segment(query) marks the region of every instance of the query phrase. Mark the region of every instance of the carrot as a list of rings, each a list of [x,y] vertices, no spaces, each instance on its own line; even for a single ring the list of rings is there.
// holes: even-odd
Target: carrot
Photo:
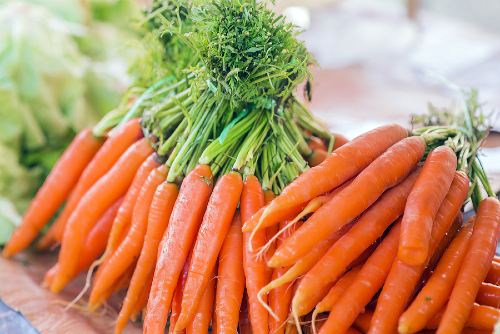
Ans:
[[[310,136],[308,139],[308,145],[311,150],[320,149],[325,151],[329,150],[323,140],[319,138],[314,136]]]
[[[232,224],[220,252],[218,270],[215,305],[214,322],[213,329],[217,334],[232,333],[237,333],[239,317],[239,312],[245,287],[245,280],[243,266],[243,239],[241,229],[241,221],[238,211],[234,216]]]
[[[500,256],[496,255],[495,255],[493,259],[493,262],[500,263]]]
[[[389,225],[393,223],[404,211],[406,200],[418,176],[418,170],[405,179],[403,182],[384,193],[379,200],[363,213],[351,230],[336,242],[327,252],[304,277],[298,286],[297,291],[294,297],[292,309],[299,315],[307,314],[321,299],[321,288],[324,288],[335,281],[347,268],[349,264],[357,258],[372,244],[382,235]]]
[[[413,189],[408,198],[402,223],[402,227],[400,243],[398,251],[398,257],[404,262],[411,265],[417,265],[422,264],[427,260],[429,251],[429,241],[434,218],[451,185],[457,165],[457,158],[453,150],[446,146],[440,146],[430,152],[426,159],[421,173]]]
[[[373,162],[354,179],[351,184],[341,191],[317,211],[289,238],[278,249],[268,263],[272,267],[285,266],[289,265],[308,252],[320,241],[351,221],[377,200],[384,191],[402,181],[416,165],[423,155],[425,150],[425,142],[422,137],[415,136],[404,139],[393,146]]]
[[[141,252],[126,296],[115,326],[115,333],[121,333],[131,315],[132,309],[136,303],[143,288],[144,283],[151,275],[151,281],[157,257],[158,244],[160,244],[161,238],[166,228],[174,206],[178,193],[178,189],[176,185],[165,181],[158,186],[154,194],[151,204],[148,217],[147,228]]]
[[[474,304],[472,307],[471,311],[465,324],[466,327],[482,330],[493,331],[495,325],[500,318],[500,310],[496,308],[482,305]],[[427,324],[426,328],[434,329],[438,328],[442,318],[445,309],[443,309],[435,315]]]
[[[286,322],[289,314],[293,293],[293,283],[289,283],[278,287],[270,291],[268,298],[270,308],[274,316],[269,318],[269,332],[276,334],[284,334]],[[273,269],[271,280],[273,281],[286,274],[289,268],[283,267]],[[288,229],[282,237],[277,240],[277,244],[280,245],[290,234],[294,232],[295,228],[293,227]],[[281,229],[288,224],[286,221],[279,224]]]
[[[342,333],[348,329],[355,321],[361,312],[362,313],[365,307],[382,286],[387,275],[396,256],[400,233],[400,219],[397,224],[392,228],[388,236],[382,242],[361,268],[359,272],[351,283],[333,306],[329,316],[320,333]]]
[[[54,292],[60,291],[74,274],[79,263],[74,260],[80,257],[88,233],[97,220],[112,203],[122,196],[129,187],[135,173],[143,161],[151,154],[153,149],[146,139],[142,139],[131,146],[122,156],[118,161],[85,195],[80,202],[68,221],[64,235],[61,250],[59,256],[59,269],[55,276],[50,288]]]
[[[175,330],[174,329],[181,311],[181,306],[184,286],[187,278],[191,254],[190,254],[184,266],[181,277],[178,281],[175,289],[174,296],[172,302],[172,307],[170,316],[169,320],[169,324],[168,333],[172,334],[176,333]],[[177,333],[184,333],[187,331],[183,330]]]
[[[175,330],[180,330],[185,329],[193,318],[207,286],[211,278],[211,272],[216,265],[217,259],[225,238],[229,230],[240,199],[243,183],[240,175],[234,172],[230,172],[220,178],[216,184],[210,199],[193,249],[193,253],[183,295],[181,314],[176,324]]]
[[[359,173],[391,146],[402,139],[408,136],[408,131],[401,126],[393,124],[377,128],[358,137],[335,151],[321,164],[304,172],[283,190],[281,194],[272,201],[261,213],[260,219],[253,219],[245,224],[243,228],[244,233],[253,230],[258,223],[262,228],[276,224],[285,219],[291,211],[312,199],[336,188]]]
[[[190,172],[183,181],[166,230],[160,243],[153,281],[146,312],[143,329],[145,333],[163,333],[175,288],[185,262],[190,251],[208,202],[212,188],[212,173],[208,165],[199,165]]]
[[[445,312],[438,328],[437,334],[446,333],[460,333],[470,313],[474,300],[482,282],[485,278],[489,269],[494,256],[497,243],[497,237],[496,232],[500,223],[500,203],[497,198],[490,197],[480,202],[474,225],[474,230],[471,237],[468,249],[460,269]]]
[[[353,325],[364,333],[366,333],[369,331],[371,320],[373,316],[373,312],[371,311],[366,311],[363,313],[359,314],[359,315],[355,320]]]
[[[499,285],[500,283],[500,263],[496,262],[497,261],[492,261],[490,270],[489,270],[486,278],[485,281],[492,284]]]
[[[396,258],[390,270],[378,299],[369,333],[372,334],[383,334],[396,332],[398,320],[410,298],[421,276],[425,269],[425,265],[413,266],[408,265]],[[434,220],[431,236],[430,251],[430,255],[434,252],[456,218],[460,218],[459,212],[463,202],[466,199],[469,187],[469,181],[467,175],[462,172],[455,172],[455,176],[449,191],[438,212]]]
[[[215,286],[215,280],[214,273],[213,271],[211,277],[209,280],[208,284],[204,290],[202,298],[192,320],[187,325],[186,334],[195,334],[208,333],[209,328],[212,318],[214,304]],[[179,318],[176,325],[176,327],[179,322]],[[189,278],[189,272],[188,275]]]
[[[252,334],[252,332],[248,316],[248,297],[246,293],[245,292],[240,311],[239,320],[238,328],[239,326],[239,334]]]
[[[83,171],[101,146],[102,141],[93,136],[91,129],[85,129],[76,136],[53,168],[42,186],[38,191],[35,197],[31,202],[25,214],[21,223],[15,230],[3,251],[3,256],[10,257],[27,248],[36,237],[40,231],[49,221],[66,199],[74,187]]]
[[[37,245],[42,249],[49,247],[54,241],[61,242],[67,221],[83,196],[116,162],[123,153],[136,141],[142,136],[142,130],[138,119],[133,119],[120,128],[109,137],[90,162],[85,168],[79,179],[62,211],[49,230]]]
[[[130,317],[131,320],[135,321],[144,310],[147,304],[147,302],[150,290],[153,277],[153,272],[151,272],[145,282],[140,293],[136,303],[132,310]],[[115,333],[116,331],[116,326],[115,328]],[[130,284],[129,287],[130,289]]]
[[[327,295],[316,305],[312,314],[311,321],[314,333],[316,333],[316,326],[315,322],[318,314],[329,311],[333,308],[335,304],[354,281],[356,277],[360,270],[360,267],[358,266],[344,274],[332,287],[329,291]]]
[[[476,302],[479,304],[493,307],[498,308],[500,307],[500,287],[496,285],[488,283],[483,282],[480,287],[477,294],[476,298]]]
[[[152,170],[160,166],[159,160],[157,154],[153,153],[143,162],[137,171],[129,188],[126,193],[124,200],[113,223],[112,229],[108,240],[106,252],[106,259],[104,263],[108,261],[111,256],[125,236],[126,231],[132,221],[133,211],[141,189]]]
[[[106,246],[106,242],[110,231],[113,220],[123,199],[121,198],[108,208],[104,214],[100,217],[98,221],[92,229],[86,239],[82,254],[82,255],[79,259],[79,264],[75,276],[88,269],[92,264],[103,252]],[[45,274],[43,285],[47,287],[51,284],[54,276],[58,269],[58,265],[56,264]]]
[[[343,146],[348,143],[349,143],[349,140],[344,136],[338,133],[332,133],[334,137],[334,143],[333,150],[335,150]]]
[[[311,167],[314,167],[319,165],[327,158],[328,154],[328,152],[327,151],[323,149],[317,148],[318,149],[314,149],[311,154],[307,159],[308,163]]]
[[[248,317],[250,321],[252,332],[256,334],[268,333],[268,313],[258,301],[258,291],[267,284],[266,275],[267,277],[267,266],[263,259],[257,258],[254,253],[250,251],[249,245],[251,241],[249,231],[243,234],[243,260],[248,300]],[[264,194],[259,181],[254,175],[248,175],[245,181],[240,201],[241,218],[244,223],[265,204]],[[255,232],[252,242],[258,248],[266,243],[266,230],[261,230]]]
[[[158,168],[153,170],[148,177],[141,189],[133,211],[132,224],[128,234],[109,260],[109,261],[103,264],[103,268],[100,274],[94,281],[89,300],[89,308],[92,310],[96,309],[103,301],[102,296],[105,291],[116,282],[116,281],[131,264],[135,260],[139,257],[143,245],[148,223],[148,217],[151,204],[158,186],[165,181],[168,171],[167,166],[163,165]]]
[[[469,240],[472,233],[472,224],[462,229],[459,234],[453,241],[443,255],[430,279],[419,293],[410,306],[400,318],[398,330],[400,334],[415,333],[425,328],[427,323],[446,303],[449,297],[468,246]]]

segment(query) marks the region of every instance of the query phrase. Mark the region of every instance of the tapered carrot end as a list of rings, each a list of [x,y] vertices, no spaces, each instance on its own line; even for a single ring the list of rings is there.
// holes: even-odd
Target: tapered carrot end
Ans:
[[[401,323],[400,323],[398,327],[398,333],[403,334],[407,334],[411,333],[410,326],[407,325],[409,324]]]
[[[59,276],[61,275],[56,275],[53,280],[51,285],[50,286],[50,291],[54,293],[58,293],[63,290],[67,283],[67,281],[63,278]]]
[[[13,256],[14,254],[8,247],[8,245],[7,245],[2,252],[2,256],[6,258],[9,258]]]
[[[268,266],[272,268],[276,268],[280,267],[280,262],[279,258],[278,258],[275,256],[273,256],[267,263]]]
[[[51,233],[47,233],[37,242],[36,246],[37,250],[39,250],[41,251],[49,249],[55,243],[55,239],[54,239],[52,234]]]

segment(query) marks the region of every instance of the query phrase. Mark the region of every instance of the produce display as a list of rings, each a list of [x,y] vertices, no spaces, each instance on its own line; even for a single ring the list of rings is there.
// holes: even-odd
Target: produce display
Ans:
[[[500,232],[500,204],[489,184],[477,154],[489,130],[474,91],[469,94],[461,114],[453,115],[439,110],[414,118],[411,130],[395,124],[383,125],[349,141],[328,131],[295,95],[299,84],[310,79],[309,66],[315,61],[298,38],[296,28],[266,7],[266,3],[249,0],[216,0],[200,2],[180,1],[154,1],[152,9],[144,14],[146,51],[137,63],[138,77],[121,104],[94,127],[81,130],[61,156],[36,195],[2,253],[8,259],[34,244],[39,251],[59,250],[57,262],[46,274],[42,285],[57,294],[82,273],[87,278],[80,295],[68,306],[84,303],[89,312],[96,312],[119,290],[125,295],[115,325],[115,333],[122,333],[130,321],[142,321],[143,333],[373,333],[491,333],[500,315],[500,260],[494,255]],[[462,208],[470,201],[476,214],[464,222]],[[305,96],[310,97],[310,85],[306,83]],[[46,234],[40,233],[54,219]]]

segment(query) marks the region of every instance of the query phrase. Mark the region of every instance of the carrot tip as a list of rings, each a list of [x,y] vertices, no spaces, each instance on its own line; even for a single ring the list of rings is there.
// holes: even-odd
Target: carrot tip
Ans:
[[[410,332],[410,326],[407,325],[409,324],[401,323],[400,323],[398,327],[398,333],[403,334],[411,333]]]

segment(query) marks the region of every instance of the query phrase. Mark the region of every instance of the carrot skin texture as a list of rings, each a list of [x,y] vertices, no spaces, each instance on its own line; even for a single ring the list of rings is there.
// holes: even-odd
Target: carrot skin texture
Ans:
[[[478,330],[493,331],[494,328],[500,317],[500,310],[496,308],[489,306],[474,304],[472,308],[468,318],[465,324],[466,327],[473,328]],[[428,323],[425,328],[437,329],[444,313],[444,309],[443,309],[435,315]]]
[[[499,285],[500,283],[500,263],[495,260],[492,262],[490,270],[489,270],[486,278],[485,281],[492,284]]]
[[[250,232],[243,232],[243,259],[247,293],[248,299],[248,316],[251,325],[252,333],[259,334],[268,334],[268,313],[259,302],[257,296],[260,289],[266,285],[267,267],[265,261],[255,257],[255,253],[249,252]],[[254,175],[249,175],[245,180],[240,202],[241,218],[243,223],[249,220],[265,203],[264,194],[260,183]],[[255,249],[260,246],[264,245],[266,241],[266,230],[259,230],[255,235],[253,240]]]
[[[432,230],[432,224],[435,216],[451,185],[457,165],[457,158],[453,150],[446,146],[440,146],[429,153],[427,157],[419,177],[408,198],[403,218],[400,245],[398,251],[398,258],[410,265],[418,265],[422,264],[427,260],[429,251],[429,241]]]
[[[500,287],[496,285],[488,283],[483,282],[479,288],[478,293],[476,297],[476,301],[478,304],[498,308],[500,307]]]
[[[469,247],[460,269],[446,309],[436,334],[445,334],[460,333],[464,326],[473,305],[477,293],[482,282],[485,278],[489,269],[494,256],[497,243],[498,242],[496,233],[500,222],[500,203],[497,198],[490,197],[480,202],[474,225],[474,230],[470,240]]]
[[[311,155],[308,158],[308,162],[311,167],[315,167],[319,165],[327,158],[328,154],[328,153],[326,150],[317,148],[313,150]]]
[[[211,278],[204,292],[200,303],[194,316],[192,320],[188,325],[186,329],[186,334],[208,334],[209,327],[212,319],[214,303],[215,289],[215,278],[212,272]]]
[[[211,196],[194,246],[187,280],[183,295],[182,306],[182,310],[176,325],[175,329],[180,330],[185,329],[193,318],[195,310],[197,310],[206,288],[211,278],[211,273],[216,265],[217,259],[225,238],[229,230],[240,199],[243,183],[240,175],[234,172],[230,172],[219,179],[216,184]]]
[[[36,237],[40,231],[48,222],[67,198],[74,187],[85,168],[102,145],[102,141],[93,136],[91,129],[85,129],[76,136],[55,165],[42,186],[38,191],[25,213],[22,222],[15,230],[3,251],[3,257],[10,257],[27,248]]]
[[[181,311],[181,307],[183,292],[188,273],[191,254],[190,254],[188,259],[185,264],[180,278],[177,283],[172,301],[172,306],[170,315],[169,320],[169,325],[168,332],[169,334],[180,333],[184,333],[187,331],[185,330],[175,332],[175,326],[179,317]]]
[[[185,262],[191,249],[208,202],[212,188],[213,176],[209,166],[205,165],[199,165],[187,175],[182,184],[166,230],[159,247],[154,276],[143,327],[144,333],[163,333],[175,288]]]
[[[332,307],[330,314],[320,333],[343,333],[351,326],[363,311],[365,307],[382,286],[387,275],[396,256],[400,232],[400,221],[391,229],[387,236],[363,265],[351,284]]]
[[[349,139],[348,139],[344,136],[342,134],[336,133],[332,133],[334,136],[335,140],[333,148],[333,150],[335,150],[343,146],[348,143],[349,143]]]
[[[137,320],[138,316],[143,312],[147,304],[147,302],[150,290],[153,277],[153,272],[151,272],[149,276],[145,282],[144,281],[143,286],[136,303],[134,306],[130,315],[130,319],[134,321]],[[116,332],[116,325],[115,327],[115,333],[119,333],[120,332]]]
[[[104,300],[101,299],[102,293],[112,286],[116,281],[139,256],[143,245],[148,223],[148,217],[150,209],[157,187],[166,179],[167,169],[165,165],[163,165],[152,171],[143,185],[133,211],[132,225],[126,237],[117,249],[112,255],[108,262],[103,264],[103,269],[100,274],[95,280],[90,295],[89,302],[89,306],[92,310]]]
[[[362,215],[350,230],[331,247],[327,252],[303,278],[297,288],[293,303],[295,310],[301,315],[308,313],[321,299],[320,288],[334,282],[347,268],[355,259],[381,236],[384,232],[404,211],[406,200],[419,174],[417,170],[406,178],[403,182],[389,190],[381,196],[379,200],[363,213]]]
[[[453,241],[443,255],[434,272],[412,303],[399,319],[398,331],[403,334],[410,333],[415,333],[425,328],[429,320],[433,318],[446,303],[448,300],[462,262],[465,255],[472,232],[472,225],[463,228],[463,229]]]
[[[339,279],[336,282],[329,291],[327,295],[318,303],[314,311],[320,313],[330,311],[336,303],[341,297],[344,293],[354,281],[361,268],[362,267],[358,266],[347,272]]]
[[[243,239],[241,229],[241,221],[238,211],[234,216],[232,224],[220,252],[219,259],[217,281],[215,304],[214,321],[213,329],[218,334],[231,334],[237,332],[239,317],[239,313],[245,287],[245,280],[243,266]]]
[[[57,292],[61,290],[75,272],[78,263],[74,260],[80,256],[88,233],[99,217],[103,214],[106,209],[126,192],[137,170],[144,160],[152,153],[153,149],[146,139],[142,139],[135,143],[122,155],[118,161],[85,195],[80,202],[68,221],[59,255],[59,269],[55,276],[50,291]]]
[[[396,332],[399,318],[404,311],[407,304],[421,276],[425,269],[425,265],[415,266],[410,266],[396,258],[392,265],[379,297],[370,328],[369,334],[382,334]],[[469,180],[466,174],[462,172],[455,172],[455,176],[449,191],[438,212],[434,221],[431,235],[430,252],[432,255],[452,225],[455,219],[459,218],[459,214],[461,207],[467,196],[469,185]]]
[[[140,124],[139,119],[133,119],[126,124],[111,135],[107,139],[85,169],[80,177],[63,210],[48,232],[52,238],[59,242],[62,241],[64,231],[67,221],[83,196],[113,165],[128,148],[129,146],[142,137],[142,130]]]
[[[334,151],[323,163],[302,173],[297,179],[286,187],[281,194],[270,203],[263,212],[262,227],[267,227],[276,224],[285,219],[291,210],[318,196],[334,189],[360,172],[392,145],[408,136],[408,131],[401,126],[393,124],[377,128],[358,137]],[[247,232],[252,230],[258,222],[252,219],[250,223],[244,224],[243,231]],[[310,182],[313,180],[320,180],[323,182]]]
[[[271,267],[288,266],[309,251],[320,241],[353,220],[379,198],[384,191],[402,181],[416,165],[423,155],[425,150],[425,141],[420,137],[409,137],[397,143],[379,157],[357,176],[351,183],[317,211],[288,239],[278,249],[268,263]],[[360,199],[353,202],[353,198]]]
[[[119,333],[122,331],[132,314],[135,303],[136,304],[144,284],[148,277],[152,277],[157,258],[158,246],[160,244],[161,238],[166,228],[174,206],[179,191],[176,185],[165,181],[156,188],[156,190],[152,201],[148,217],[148,223],[143,245],[128,291],[118,317],[115,328],[115,333]]]

